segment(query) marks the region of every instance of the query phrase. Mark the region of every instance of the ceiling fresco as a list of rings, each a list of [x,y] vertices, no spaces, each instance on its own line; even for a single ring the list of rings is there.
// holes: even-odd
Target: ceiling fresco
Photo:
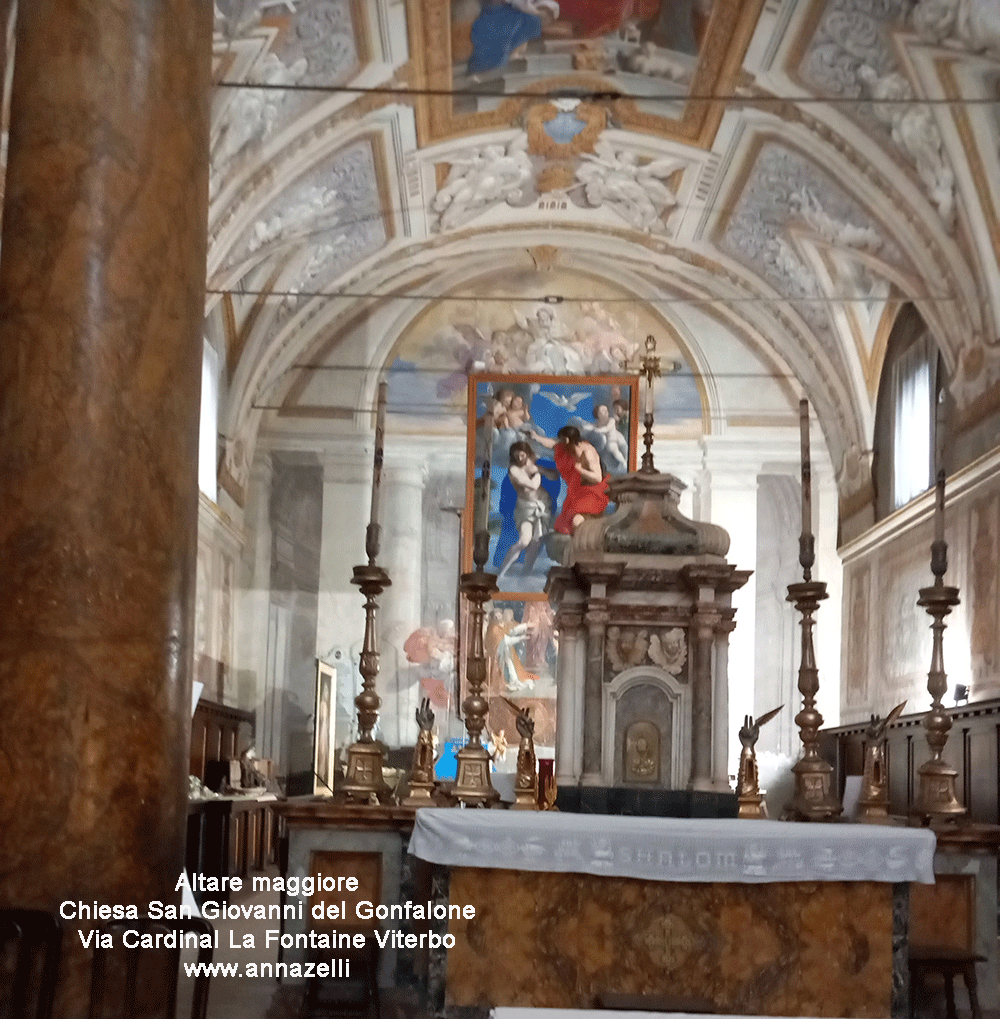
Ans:
[[[996,83],[1000,78],[1000,26],[989,0],[278,0],[217,0],[207,334],[226,359],[221,480],[239,512],[258,438],[308,417],[336,434],[365,432],[378,374],[389,373],[397,419],[455,417],[462,375],[472,370],[584,372],[607,368],[649,331],[684,367],[671,386],[678,404],[659,408],[665,428],[676,418],[716,433],[787,420],[801,394],[816,406],[843,500],[870,484],[863,450],[870,450],[881,358],[894,315],[907,300],[916,303],[940,345],[961,419],[968,428],[1000,405],[1000,202]],[[737,387],[726,367],[737,362],[750,373]],[[550,265],[531,265],[528,252],[553,251]]]
[[[414,0],[409,6],[411,25],[424,45],[413,55],[418,74],[435,93],[420,109],[422,139],[426,142],[508,124],[523,114],[528,102],[522,96],[543,94],[570,97],[605,93],[616,98],[616,118],[628,126],[690,141],[703,143],[720,120],[721,106],[691,99],[729,90],[734,78],[740,51],[747,43],[760,3],[737,0],[573,0],[525,0],[516,4],[486,0]],[[556,140],[564,140],[574,127],[556,118],[548,130]]]

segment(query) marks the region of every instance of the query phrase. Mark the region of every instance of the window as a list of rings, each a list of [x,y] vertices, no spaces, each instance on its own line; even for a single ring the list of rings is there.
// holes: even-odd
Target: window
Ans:
[[[931,487],[934,470],[934,410],[937,389],[936,350],[928,335],[924,335],[900,354],[891,367],[893,426],[893,468],[892,505],[895,510]]]
[[[937,409],[944,382],[944,371],[938,349],[918,311],[909,303],[901,309],[889,338],[883,365],[875,421],[873,478],[876,492],[876,511],[878,520],[911,501],[931,487],[940,460]]]
[[[203,359],[200,416],[199,447],[199,488],[213,502],[217,501],[218,409],[219,385],[219,356],[214,348],[206,339],[203,349]]]

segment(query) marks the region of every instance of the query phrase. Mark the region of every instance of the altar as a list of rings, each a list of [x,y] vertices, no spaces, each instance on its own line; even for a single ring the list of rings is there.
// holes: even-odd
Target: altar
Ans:
[[[428,973],[429,1007],[435,1015],[486,1014],[495,1007],[590,1009],[600,994],[681,995],[709,999],[720,1012],[796,1016],[903,1016],[908,1008],[907,945],[908,889],[910,882],[933,883],[934,835],[930,830],[841,824],[795,825],[766,821],[616,817],[552,813],[529,816],[497,811],[429,809],[418,811],[409,853],[435,865],[432,880],[435,903],[474,907],[475,917],[435,921],[437,933],[453,935],[453,947],[432,950]]]

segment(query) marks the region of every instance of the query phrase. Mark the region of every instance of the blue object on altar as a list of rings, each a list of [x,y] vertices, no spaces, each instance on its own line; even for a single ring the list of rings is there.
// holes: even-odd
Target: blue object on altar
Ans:
[[[446,740],[441,753],[435,765],[435,777],[439,780],[455,780],[457,776],[457,760],[456,755],[458,750],[467,743],[467,737]]]

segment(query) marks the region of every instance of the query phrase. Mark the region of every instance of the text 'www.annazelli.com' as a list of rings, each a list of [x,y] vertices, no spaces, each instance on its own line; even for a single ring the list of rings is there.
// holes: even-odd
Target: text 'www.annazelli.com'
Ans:
[[[323,978],[348,978],[350,963],[349,959],[334,959],[329,962],[277,963],[268,962],[240,964],[236,963],[214,963],[196,962],[183,964],[184,974],[191,979],[201,976],[227,978],[239,977],[246,978],[266,978],[309,979],[314,977]]]

